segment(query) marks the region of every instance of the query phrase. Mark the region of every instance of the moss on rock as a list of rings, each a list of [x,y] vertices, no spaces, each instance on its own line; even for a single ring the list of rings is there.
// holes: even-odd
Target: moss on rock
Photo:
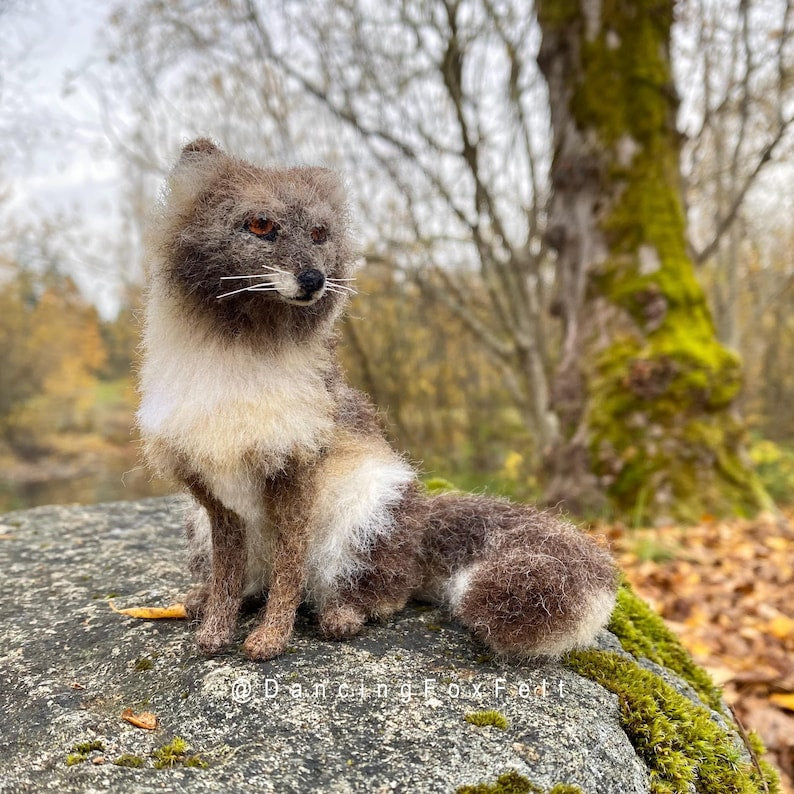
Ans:
[[[567,663],[575,671],[616,694],[619,700],[622,725],[633,746],[650,770],[651,791],[655,794],[685,794],[693,790],[705,794],[759,794],[764,791],[779,792],[779,782],[773,769],[768,765],[762,765],[763,779],[753,764],[745,760],[734,735],[713,719],[711,713],[705,706],[698,706],[660,678],[635,662],[615,653],[597,650],[584,650],[569,654]]]
[[[742,751],[737,734],[726,727],[732,720],[725,712],[721,692],[712,682],[707,672],[697,665],[675,635],[645,601],[636,595],[624,578],[619,587],[616,605],[607,628],[617,637],[625,651],[637,660],[647,659],[676,674],[690,685],[701,701],[701,705],[679,692],[659,675],[641,666],[638,662],[613,652],[590,649],[569,653],[565,662],[576,672],[618,695],[622,726],[635,749],[650,770],[651,791],[655,794],[696,791],[705,794],[756,794],[780,791],[777,774],[771,765],[760,761],[760,772]],[[763,754],[764,748],[757,736],[751,736],[751,748],[757,758]],[[724,722],[714,718],[713,710],[722,715]]]
[[[182,765],[187,767],[208,768],[208,763],[197,754],[190,754],[187,742],[182,738],[177,736],[169,743],[155,750],[151,754],[154,760],[154,767],[158,769],[169,768],[178,765]]]
[[[508,726],[508,721],[499,711],[493,710],[487,710],[468,713],[465,716],[465,721],[478,727],[492,726],[502,730],[506,730]]]
[[[91,752],[104,750],[104,745],[102,740],[96,739],[77,743],[73,745],[66,757],[65,762],[66,766],[72,766],[80,764],[88,760]]]
[[[72,749],[72,753],[83,754],[87,754],[94,751],[101,751],[105,749],[102,740],[96,739],[75,744]]]
[[[706,672],[696,664],[676,636],[665,624],[662,618],[642,599],[635,594],[625,579],[618,589],[616,606],[610,619],[609,630],[618,637],[624,650],[638,659],[644,657],[672,671],[689,683],[702,700],[715,710],[722,711],[722,692],[715,686]]]
[[[530,781],[513,769],[497,777],[495,784],[484,783],[461,786],[456,789],[456,794],[583,794],[579,786],[568,784],[557,784],[547,791]]]

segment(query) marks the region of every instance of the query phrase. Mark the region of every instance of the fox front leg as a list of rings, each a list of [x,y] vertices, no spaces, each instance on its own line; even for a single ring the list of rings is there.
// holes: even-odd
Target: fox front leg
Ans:
[[[201,608],[201,623],[196,636],[197,642],[202,651],[211,655],[219,653],[229,645],[232,639],[241,604],[246,564],[245,528],[241,519],[215,499],[199,484],[192,482],[189,487],[192,494],[207,512],[210,520],[212,548],[212,567],[204,602]]]
[[[265,661],[276,657],[283,653],[292,634],[297,610],[302,600],[304,577],[304,567],[303,560],[305,543],[293,538],[286,537],[287,533],[280,533],[279,539],[274,559],[274,569],[266,605],[261,612],[257,624],[244,642],[243,651],[248,658],[259,661]]]
[[[261,661],[271,659],[283,653],[292,634],[297,610],[302,600],[306,573],[306,563],[309,529],[307,521],[306,508],[311,502],[312,473],[310,468],[301,468],[289,473],[285,473],[270,484],[268,499],[278,534],[273,560],[273,566],[267,601],[258,618],[257,624],[244,642],[243,651],[249,659]]]

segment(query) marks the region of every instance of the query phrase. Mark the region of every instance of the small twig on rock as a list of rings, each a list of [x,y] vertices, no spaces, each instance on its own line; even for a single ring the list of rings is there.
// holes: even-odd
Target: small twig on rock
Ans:
[[[728,706],[739,731],[741,738],[751,757],[753,763],[758,773],[765,794],[769,794],[769,790],[757,753],[753,747],[748,734],[737,714],[736,710],[732,705],[728,704]]]

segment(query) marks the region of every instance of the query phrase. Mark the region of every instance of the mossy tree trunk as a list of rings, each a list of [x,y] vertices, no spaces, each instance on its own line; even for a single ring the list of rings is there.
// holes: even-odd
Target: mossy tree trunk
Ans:
[[[743,428],[732,407],[741,385],[740,360],[718,343],[712,319],[688,255],[679,174],[680,137],[675,124],[677,102],[670,69],[669,48],[674,0],[537,0],[537,10],[543,38],[538,62],[548,82],[555,149],[552,170],[553,197],[549,221],[549,241],[558,253],[559,307],[564,329],[562,355],[555,379],[554,404],[562,419],[561,438],[549,458],[550,500],[564,500],[575,509],[596,509],[606,500],[622,512],[632,512],[640,520],[694,520],[704,513],[753,512],[770,501],[741,454]]]

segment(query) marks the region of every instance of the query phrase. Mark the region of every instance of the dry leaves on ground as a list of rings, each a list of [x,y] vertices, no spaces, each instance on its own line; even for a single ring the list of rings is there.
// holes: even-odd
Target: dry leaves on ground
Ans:
[[[783,774],[784,792],[794,792],[794,527],[790,521],[766,514],[754,520],[716,520],[707,516],[698,526],[631,530],[621,526],[604,527],[622,567],[634,588],[658,610],[695,658],[724,689],[725,697],[745,726],[759,732],[776,764]],[[794,512],[787,517],[794,523]]]

